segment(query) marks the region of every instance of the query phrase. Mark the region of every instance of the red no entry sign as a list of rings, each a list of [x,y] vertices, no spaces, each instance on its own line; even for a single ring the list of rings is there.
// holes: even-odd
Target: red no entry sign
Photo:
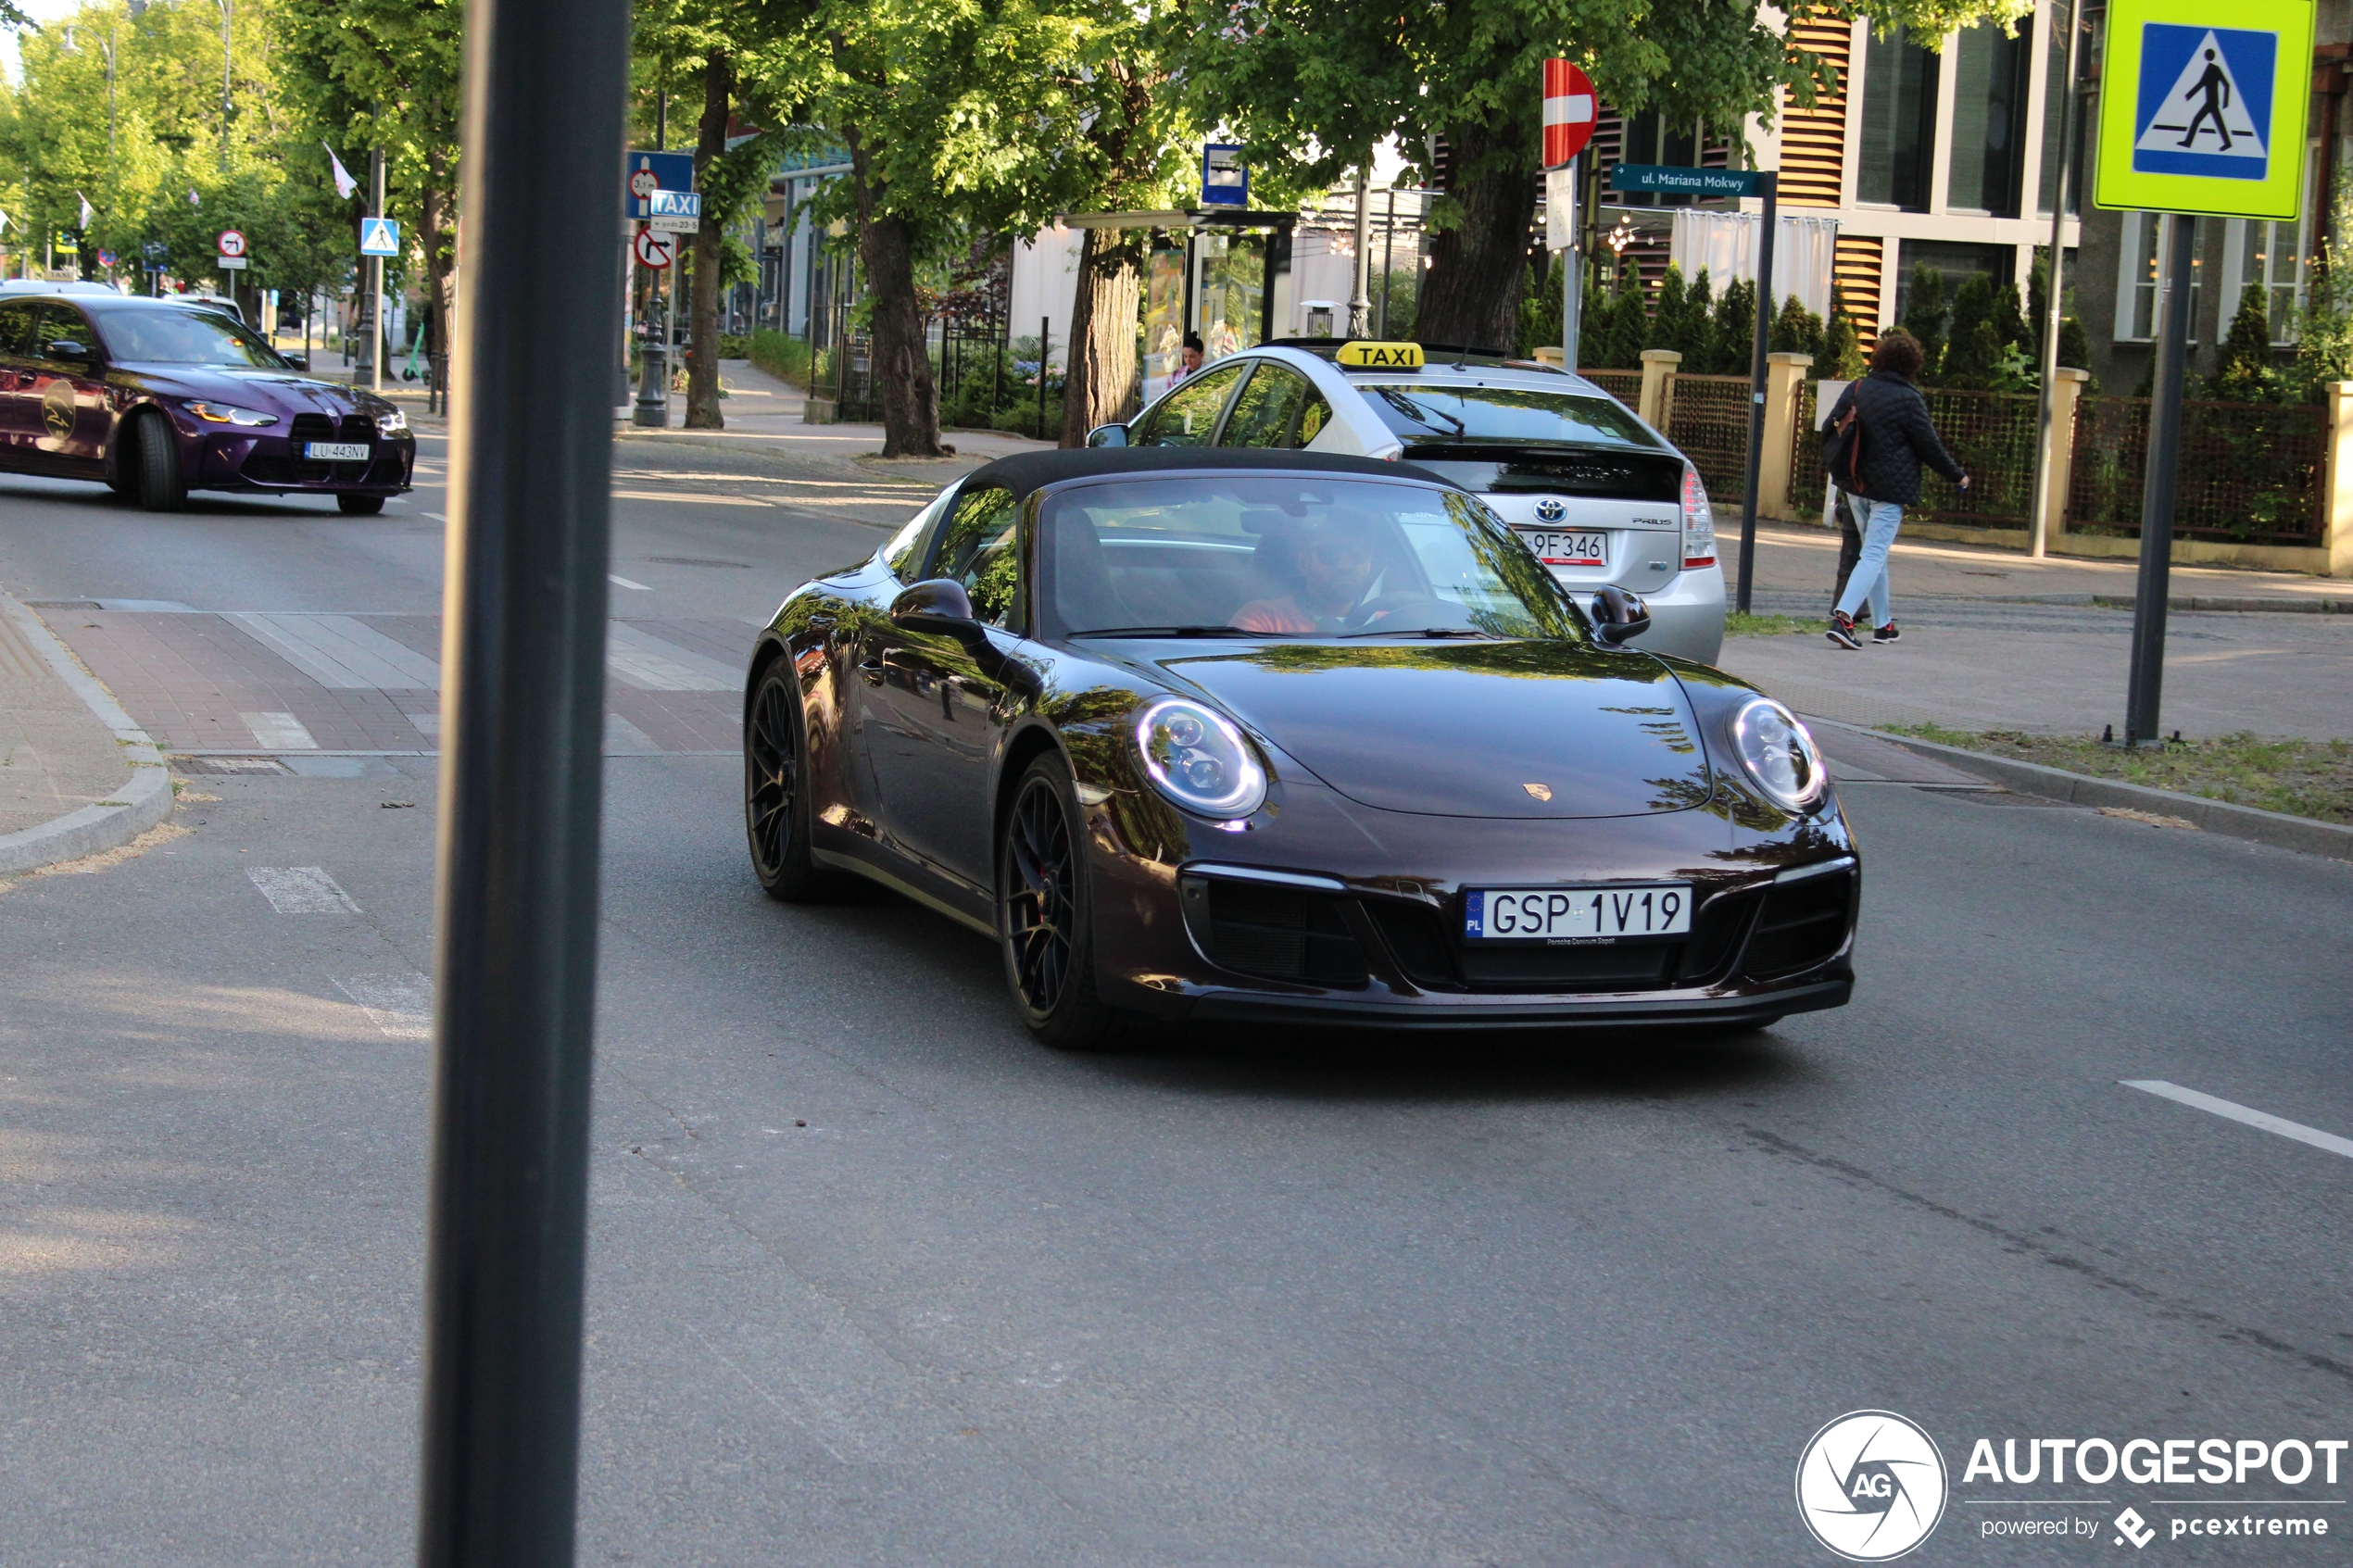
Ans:
[[[1551,58],[1544,60],[1542,81],[1542,164],[1548,169],[1565,166],[1585,147],[1592,133],[1597,119],[1597,99],[1590,78],[1578,67],[1566,59]]]
[[[639,231],[635,237],[635,252],[639,264],[652,270],[666,269],[673,263],[677,238],[673,233],[648,229]]]

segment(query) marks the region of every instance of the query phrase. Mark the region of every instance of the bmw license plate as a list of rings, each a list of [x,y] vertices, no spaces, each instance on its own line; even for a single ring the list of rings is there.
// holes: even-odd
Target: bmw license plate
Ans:
[[[1467,940],[1601,940],[1687,934],[1690,930],[1692,897],[1688,884],[1628,886],[1470,890],[1466,893],[1464,935]]]
[[[306,460],[330,462],[367,461],[371,455],[371,448],[368,443],[329,442],[313,441],[305,444]]]
[[[1521,537],[1546,566],[1604,566],[1607,564],[1607,534],[1594,531],[1560,532],[1520,530]]]

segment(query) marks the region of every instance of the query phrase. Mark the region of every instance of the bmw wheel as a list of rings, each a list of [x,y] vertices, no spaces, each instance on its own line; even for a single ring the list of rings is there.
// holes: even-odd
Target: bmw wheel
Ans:
[[[1068,771],[1058,753],[1032,760],[1016,787],[1011,810],[1000,833],[998,860],[999,926],[1009,984],[1027,1026],[1039,1042],[1060,1049],[1081,1050],[1101,1047],[1119,1015],[1101,999],[1095,985],[1090,887],[1087,871],[1084,829]]]
[[[169,512],[181,510],[185,505],[187,490],[175,433],[165,416],[151,412],[142,418],[137,426],[137,492],[141,506],[149,511]]]

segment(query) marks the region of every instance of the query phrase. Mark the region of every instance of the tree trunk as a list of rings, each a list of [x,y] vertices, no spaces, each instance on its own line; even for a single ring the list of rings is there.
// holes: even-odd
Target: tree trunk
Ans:
[[[1098,425],[1126,419],[1135,411],[1139,279],[1145,231],[1087,228],[1083,234],[1072,320],[1062,447],[1084,446],[1088,433]]]
[[[433,151],[427,155],[427,179],[421,194],[421,237],[427,266],[429,328],[432,352],[439,358],[445,374],[454,339],[455,262],[451,220],[455,197],[449,186],[447,153]],[[429,360],[428,387],[432,373]]]
[[[1461,209],[1459,223],[1436,235],[1430,246],[1431,265],[1421,283],[1415,335],[1422,342],[1512,353],[1517,349],[1518,310],[1526,282],[1526,258],[1537,196],[1536,177],[1530,172],[1456,173],[1450,194]],[[1494,144],[1494,135],[1484,126],[1465,126],[1445,132],[1456,171],[1474,169]]]
[[[715,213],[708,214],[694,236],[686,428],[717,430],[725,428],[720,406],[718,308],[724,259],[722,226]],[[724,154],[734,81],[732,57],[724,49],[711,49],[704,71],[706,97],[698,127],[696,166],[698,178]]]
[[[913,277],[913,235],[905,219],[877,211],[864,137],[856,128],[845,126],[841,133],[850,150],[859,226],[859,249],[872,302],[872,383],[880,395],[885,433],[883,458],[950,456],[940,440],[937,387],[929,356]]]

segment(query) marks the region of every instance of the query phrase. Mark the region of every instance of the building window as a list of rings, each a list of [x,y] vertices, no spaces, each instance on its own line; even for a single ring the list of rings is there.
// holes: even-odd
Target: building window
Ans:
[[[1934,142],[1939,56],[1911,42],[1906,29],[1899,25],[1885,38],[1870,37],[1866,52],[1863,89],[1862,146],[1858,175],[1858,198],[1863,202],[1917,211],[1928,210],[1930,164]]]
[[[2045,112],[2038,207],[2043,216],[2048,216],[2058,186],[2063,124],[2062,116],[2068,107],[2068,52],[2064,5],[2054,5],[2045,70]],[[2078,47],[2079,94],[2074,102],[2074,154],[2069,168],[2067,210],[2071,217],[2081,214],[2086,148],[2092,135],[2091,116],[2097,101],[2081,91],[2096,78],[2091,55],[2092,38],[2087,36]]]
[[[2119,342],[2153,343],[2158,332],[2159,297],[2158,280],[2162,256],[2163,215],[2137,211],[2122,213],[2120,276],[2114,336]],[[2196,344],[2203,277],[2203,235],[2194,234],[2192,245],[2191,343]]]
[[[2031,62],[2031,36],[2017,36],[2007,27],[1986,23],[1960,31],[1954,48],[1954,116],[1949,160],[1948,207],[2006,217],[2018,215]]]
[[[2246,288],[2262,287],[2272,343],[2285,347],[2296,340],[2296,315],[2304,302],[2309,245],[2309,218],[2316,196],[2320,146],[2315,142],[2308,152],[2306,173],[2307,191],[2299,220],[2280,221],[2230,220],[2226,224],[2222,305],[2233,318]]]
[[[1705,144],[1705,128],[1697,122],[1669,122],[1662,111],[1650,111],[1627,118],[1623,122],[1621,161],[1636,165],[1648,164],[1685,167],[1701,167]],[[1611,193],[1614,205],[1675,207],[1696,205],[1699,197],[1647,193]]]
[[[1897,285],[1896,317],[1899,321],[1909,306],[1914,270],[1922,266],[1941,275],[1947,308],[1959,287],[1972,276],[1985,276],[2000,286],[2013,285],[2016,254],[2014,245],[1906,240],[1898,249],[1899,270]]]

